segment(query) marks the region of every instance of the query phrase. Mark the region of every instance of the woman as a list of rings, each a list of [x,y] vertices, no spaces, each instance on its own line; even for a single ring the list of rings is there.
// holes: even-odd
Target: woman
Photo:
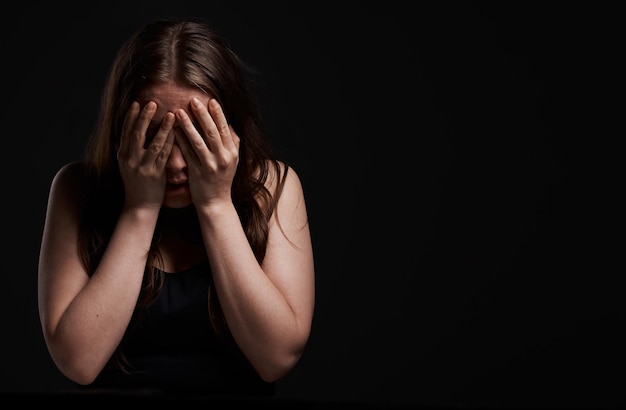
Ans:
[[[134,34],[119,50],[105,85],[100,113],[83,159],[63,166],[52,180],[41,247],[38,277],[39,312],[46,345],[57,368],[80,388],[153,390],[174,394],[272,396],[275,384],[297,364],[308,341],[314,308],[314,262],[303,189],[294,169],[273,157],[254,98],[249,91],[246,68],[224,40],[200,20],[173,20],[153,21]]]

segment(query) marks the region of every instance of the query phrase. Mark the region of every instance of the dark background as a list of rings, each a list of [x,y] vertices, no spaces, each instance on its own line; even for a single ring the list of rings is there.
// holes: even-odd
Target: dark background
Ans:
[[[317,307],[310,343],[298,367],[278,385],[278,397],[315,401],[384,402],[478,405],[625,405],[626,368],[623,246],[617,201],[623,188],[616,142],[623,137],[624,95],[620,88],[624,39],[624,2],[471,2],[467,1],[397,2],[279,2],[183,1],[59,3],[30,2],[15,3],[14,12],[5,12],[2,26],[2,157],[4,236],[0,386],[1,392],[56,392],[69,386],[46,352],[38,320],[36,288],[37,262],[49,185],[59,166],[78,158],[95,117],[101,86],[116,49],[132,30],[153,18],[183,15],[207,18],[227,37],[240,55],[263,75],[259,90],[267,123],[279,154],[298,171],[305,187],[316,258]]]

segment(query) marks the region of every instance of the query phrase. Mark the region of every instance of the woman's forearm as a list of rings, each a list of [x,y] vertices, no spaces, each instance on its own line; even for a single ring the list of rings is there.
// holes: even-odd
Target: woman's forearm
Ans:
[[[121,214],[110,242],[97,269],[65,309],[49,339],[53,358],[61,370],[71,379],[81,384],[87,384],[94,380],[109,360],[122,338],[132,316],[141,287],[143,275],[158,213],[153,211],[128,211]]]
[[[199,210],[199,217],[215,284],[220,303],[230,330],[239,347],[260,375],[268,381],[277,380],[289,370],[299,358],[308,337],[309,323],[305,320],[301,322],[296,310],[288,303],[288,299],[281,289],[262,268],[256,259],[245,235],[239,218],[232,204]]]

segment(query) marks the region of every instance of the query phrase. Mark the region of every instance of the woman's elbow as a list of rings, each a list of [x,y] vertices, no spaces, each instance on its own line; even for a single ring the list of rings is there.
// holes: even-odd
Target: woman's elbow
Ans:
[[[268,359],[255,368],[262,380],[269,383],[275,382],[285,377],[298,363],[302,355],[302,349],[297,350],[275,355],[272,359]]]
[[[304,352],[308,339],[309,331],[299,336],[297,340],[293,340],[287,345],[282,344],[280,347],[276,347],[273,351],[260,354],[255,368],[260,377],[267,382],[275,382],[281,379],[291,372],[293,368],[297,365]]]
[[[49,350],[52,359],[59,371],[67,378],[73,382],[82,385],[88,385],[94,382],[103,368],[91,360],[85,360],[85,358],[75,354],[58,351],[51,347]]]
[[[62,359],[55,359],[54,361],[57,367],[64,376],[73,382],[82,385],[88,385],[94,382],[98,376],[101,370],[100,368],[86,364],[80,360],[70,359],[60,360]]]

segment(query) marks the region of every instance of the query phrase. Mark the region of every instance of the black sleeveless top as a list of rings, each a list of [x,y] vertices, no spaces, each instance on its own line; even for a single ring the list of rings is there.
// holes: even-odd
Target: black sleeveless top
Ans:
[[[164,394],[202,396],[256,396],[265,397],[273,395],[275,384],[264,382],[253,369],[242,353],[235,346],[228,346],[217,337],[211,326],[208,311],[208,291],[210,280],[210,268],[208,262],[175,274],[165,273],[163,288],[158,298],[136,327],[128,329],[122,342],[123,349],[131,367],[128,374],[113,368],[106,368],[93,384],[81,388],[154,390]]]

